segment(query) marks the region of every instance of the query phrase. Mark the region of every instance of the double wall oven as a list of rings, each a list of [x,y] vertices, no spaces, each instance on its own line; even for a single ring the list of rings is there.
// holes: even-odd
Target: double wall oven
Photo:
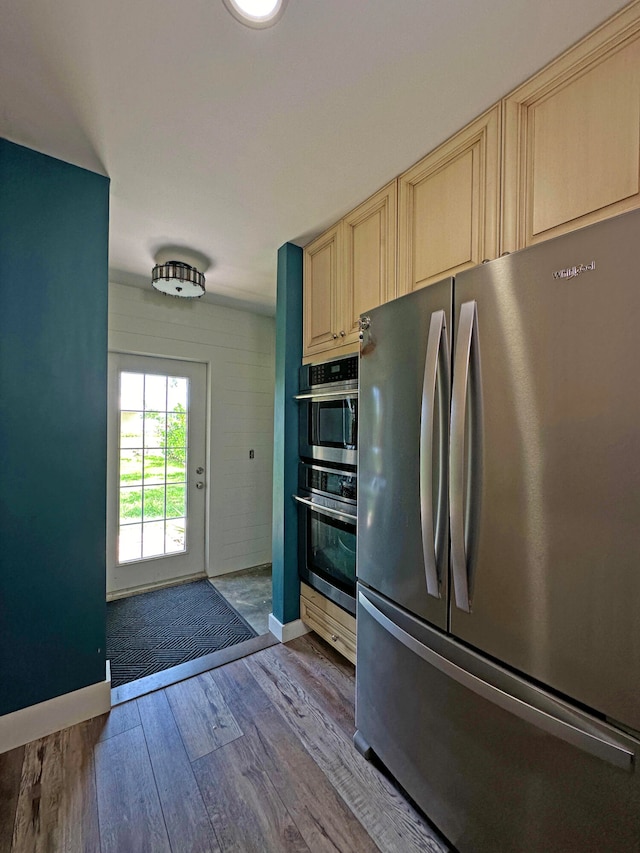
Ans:
[[[301,579],[344,609],[355,615],[355,582],[357,490],[358,355],[350,355],[319,364],[305,365],[301,368],[300,392],[297,396],[300,408],[300,454],[298,492],[295,498],[299,507],[299,572]]]

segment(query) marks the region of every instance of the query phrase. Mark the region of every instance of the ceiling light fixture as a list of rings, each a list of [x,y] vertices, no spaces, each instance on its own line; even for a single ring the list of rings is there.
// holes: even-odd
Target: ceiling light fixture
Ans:
[[[156,264],[152,271],[152,287],[163,294],[184,298],[201,298],[205,293],[205,276],[198,268],[207,269],[210,263],[204,255],[175,247],[168,247],[157,252],[155,258]]]
[[[223,0],[224,5],[236,20],[247,26],[254,28],[265,28],[274,25],[280,18],[284,12],[288,0]]]

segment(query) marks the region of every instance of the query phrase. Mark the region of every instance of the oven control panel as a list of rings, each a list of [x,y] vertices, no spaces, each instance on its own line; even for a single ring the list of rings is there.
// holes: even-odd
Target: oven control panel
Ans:
[[[357,388],[359,355],[350,355],[341,358],[316,364],[304,365],[302,369],[300,387],[305,390],[332,383],[352,383]]]
[[[300,486],[308,489],[355,502],[357,498],[357,477],[355,473],[338,470],[334,470],[303,464],[300,467]]]

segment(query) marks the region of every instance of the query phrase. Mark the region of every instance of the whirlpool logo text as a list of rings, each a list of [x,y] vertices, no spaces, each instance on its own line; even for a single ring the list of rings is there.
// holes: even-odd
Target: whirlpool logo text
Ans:
[[[596,269],[595,260],[593,260],[587,264],[580,264],[564,269],[553,272],[553,279],[571,279],[576,277],[585,272],[592,271]]]

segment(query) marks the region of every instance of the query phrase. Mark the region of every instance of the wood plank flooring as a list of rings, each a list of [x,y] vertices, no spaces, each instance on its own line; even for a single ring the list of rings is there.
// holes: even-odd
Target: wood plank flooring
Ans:
[[[355,751],[351,741],[354,730],[354,669],[321,640],[310,635],[284,645],[275,646],[116,707],[108,714],[0,755],[0,853],[271,853],[369,853],[379,849],[387,853],[442,852],[449,848],[388,779]]]

